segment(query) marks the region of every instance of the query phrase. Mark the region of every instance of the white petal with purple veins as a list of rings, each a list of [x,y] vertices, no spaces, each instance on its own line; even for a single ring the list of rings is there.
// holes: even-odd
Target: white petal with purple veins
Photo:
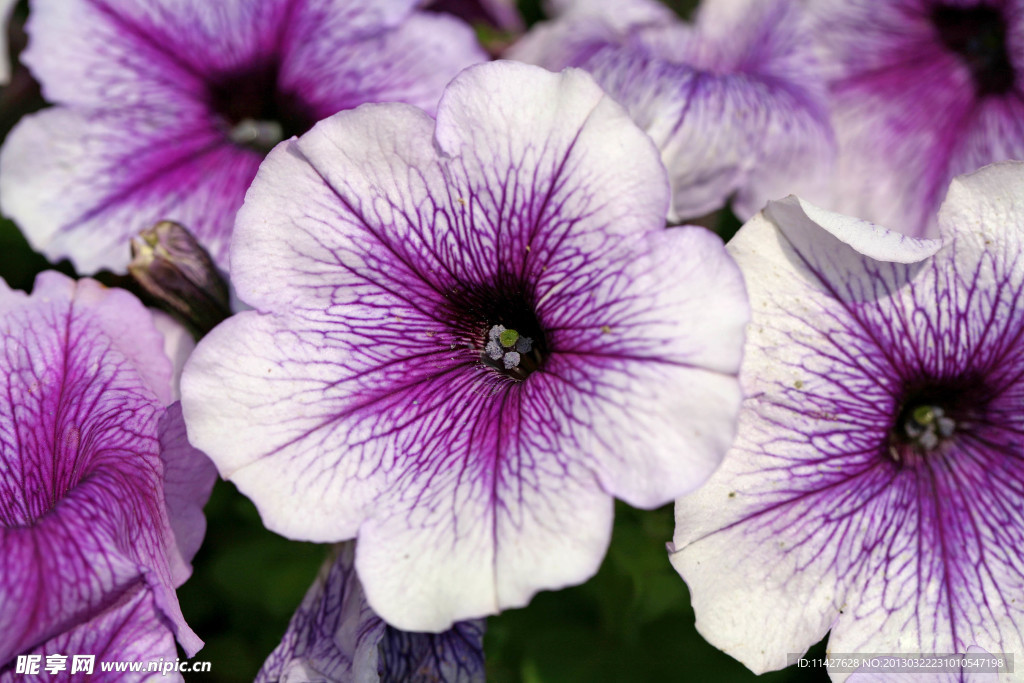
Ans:
[[[739,393],[735,378],[747,310],[741,279],[718,239],[697,228],[663,229],[669,187],[652,142],[579,70],[556,75],[510,61],[467,69],[448,87],[434,120],[404,105],[375,105],[340,113],[269,155],[248,195],[232,245],[233,276],[240,296],[258,310],[233,317],[201,342],[184,372],[183,403],[190,436],[257,505],[267,526],[292,537],[320,540],[361,539],[357,565],[371,604],[386,620],[409,630],[444,630],[455,621],[526,603],[537,590],[575,584],[596,571],[611,533],[612,494],[643,506],[657,505],[700,484],[717,463],[732,433]],[[510,350],[527,337],[530,349]]]

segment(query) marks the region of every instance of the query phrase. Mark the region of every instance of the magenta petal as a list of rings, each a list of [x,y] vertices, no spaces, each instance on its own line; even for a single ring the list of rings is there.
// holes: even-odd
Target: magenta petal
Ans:
[[[87,280],[77,283],[53,272],[38,277],[32,297],[0,287],[0,325],[3,331],[0,358],[3,381],[0,404],[0,610],[0,662],[89,621],[134,591],[151,592],[163,628],[176,635],[187,652],[194,653],[202,644],[182,619],[174,589],[187,574],[168,518],[158,427],[170,389],[170,365],[162,351],[163,342],[150,314],[134,297]],[[178,524],[197,524],[194,514]],[[197,491],[190,499],[196,504],[202,494]],[[173,451],[167,451],[169,461],[178,459]]]
[[[177,662],[178,654],[173,635],[156,603],[152,592],[140,584],[129,589],[108,607],[87,621],[77,625],[28,652],[21,654],[42,656],[39,675],[30,677],[34,681],[49,681],[64,683],[85,683],[100,682],[115,683],[154,680],[154,672],[103,672],[101,664],[116,662],[141,663],[144,668],[152,663]],[[13,683],[27,679],[16,673],[16,662],[12,661],[6,666],[0,668],[0,683]],[[66,657],[65,661],[57,660],[56,664],[65,666],[62,670],[46,671],[47,656],[62,655]],[[76,656],[92,657],[92,673],[86,668],[77,669],[74,674]],[[180,673],[159,677],[163,681],[183,681]],[[88,667],[88,662],[78,666]]]

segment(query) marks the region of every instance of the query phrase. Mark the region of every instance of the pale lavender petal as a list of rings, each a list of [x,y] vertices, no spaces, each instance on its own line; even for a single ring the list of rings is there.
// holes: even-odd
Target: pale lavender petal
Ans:
[[[746,225],[728,247],[745,272],[753,313],[742,376],[747,394],[736,443],[706,488],[677,502],[677,525],[672,562],[690,585],[700,633],[757,672],[786,666],[788,653],[803,651],[830,630],[830,652],[953,653],[974,645],[991,652],[1021,652],[1024,609],[1018,598],[1024,588],[1024,469],[1020,338],[1024,327],[1024,310],[1017,295],[1024,283],[1024,164],[1003,164],[955,180],[939,217],[947,242],[931,259],[908,264],[878,261],[854,251],[869,235],[843,243],[824,229],[815,233],[775,205]],[[934,419],[937,408],[951,421],[952,430],[930,441],[914,439]],[[878,230],[851,217],[844,231]],[[891,238],[879,233],[877,251],[882,254]]]
[[[382,31],[358,41],[344,39],[349,27],[341,22],[332,22],[326,26],[311,19],[308,23],[298,20],[303,29],[297,29],[281,65],[281,88],[301,94],[316,120],[367,102],[406,102],[433,113],[444,86],[464,67],[487,60],[487,55],[479,45],[471,28],[461,20],[425,12],[414,12],[393,26],[392,30]]]
[[[481,683],[484,679],[484,664],[482,648],[483,621],[459,622],[451,630],[439,634],[402,632],[387,625],[369,606],[354,568],[355,544],[350,542],[337,546],[328,558],[292,620],[282,642],[269,657],[256,679],[258,683],[295,682],[364,682]]]
[[[511,57],[555,69],[576,66],[586,69],[654,140],[669,171],[674,196],[669,218],[675,222],[722,207],[730,198],[737,214],[748,218],[768,201],[813,184],[829,166],[832,150],[823,78],[812,50],[808,23],[801,3],[788,0],[766,2],[709,3],[703,7],[694,26],[670,19],[642,21],[627,26],[595,13],[568,12],[562,20],[535,28],[508,52]]]
[[[793,196],[770,203],[766,210],[766,215],[791,242],[805,242],[811,245],[820,238],[815,234],[823,229],[843,244],[849,246],[856,255],[861,255],[880,261],[899,263],[917,263],[934,255],[942,246],[942,240],[913,238],[866,221],[856,219],[823,209]]]
[[[164,312],[152,309],[154,325],[164,338],[163,349],[165,354],[172,364],[171,398],[176,401],[180,399],[180,378],[185,362],[195,346],[195,339],[186,327]]]
[[[466,69],[445,91],[435,122],[420,111],[398,104],[365,107],[324,120],[307,135],[272,151],[253,184],[232,243],[233,277],[240,295],[258,310],[233,317],[201,342],[184,371],[183,404],[190,436],[256,504],[267,526],[289,536],[318,540],[360,539],[357,567],[373,608],[392,624],[405,629],[441,631],[455,621],[526,603],[538,589],[575,584],[597,570],[611,531],[612,494],[642,506],[657,505],[700,484],[728,444],[739,396],[735,378],[746,311],[740,276],[717,238],[694,227],[664,231],[668,186],[652,142],[579,70],[557,75],[510,61]],[[531,339],[530,350],[512,351],[517,335]]]
[[[553,17],[571,16],[576,17],[588,16],[597,18],[621,27],[642,24],[677,20],[676,15],[663,3],[656,0],[546,0],[542,3],[548,14]]]
[[[206,523],[203,508],[209,498],[218,473],[212,461],[188,442],[180,404],[176,402],[170,406],[161,418],[158,426],[162,460],[164,467],[164,494],[170,525],[177,543],[175,553],[169,553],[172,570],[184,571],[174,576],[175,585],[179,585],[187,579],[191,572],[190,562],[199,548],[205,535]],[[176,566],[178,559],[182,564]]]
[[[56,636],[108,608],[130,590],[151,590],[164,620],[188,652],[195,652],[202,644],[184,622],[176,600],[168,554],[174,543],[164,502],[157,423],[165,408],[158,391],[170,395],[170,368],[150,313],[131,295],[87,280],[77,283],[53,272],[38,277],[32,297],[0,287],[0,323],[2,330],[3,400],[0,406],[0,602],[5,628],[0,631],[0,662],[6,663],[15,653]]]
[[[953,177],[993,162],[1024,157],[1024,4],[1019,1],[946,3],[935,0],[904,0],[894,3],[879,3],[868,0],[826,0],[812,4],[819,19],[814,34],[829,68],[829,86],[840,153],[830,192],[816,201],[836,210],[871,220],[912,235],[935,234],[937,210]]]

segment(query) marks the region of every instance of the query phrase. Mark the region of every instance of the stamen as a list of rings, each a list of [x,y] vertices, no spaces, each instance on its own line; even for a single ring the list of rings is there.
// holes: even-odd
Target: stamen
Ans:
[[[954,433],[956,425],[954,420],[946,416],[943,408],[931,405],[920,405],[913,408],[903,422],[902,429],[907,440],[916,445],[923,451],[928,452],[935,450],[942,442]]]
[[[533,349],[533,342],[532,338],[520,335],[517,330],[507,328],[502,325],[493,325],[488,331],[488,340],[484,348],[484,354],[492,361],[501,361],[501,366],[505,371],[518,370],[510,374],[520,379],[531,370],[519,368],[525,354],[530,354]]]
[[[277,121],[271,120],[257,120],[249,118],[244,118],[232,127],[229,133],[230,140],[238,145],[252,148],[263,151],[268,151],[284,139],[283,125]]]

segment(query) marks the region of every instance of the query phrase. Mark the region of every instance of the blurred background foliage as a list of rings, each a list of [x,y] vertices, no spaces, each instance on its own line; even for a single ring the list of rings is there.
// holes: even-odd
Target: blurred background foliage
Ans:
[[[598,574],[582,585],[555,592],[541,592],[523,609],[510,610],[488,620],[485,646],[489,681],[526,683],[664,681],[691,681],[791,683],[829,680],[824,671],[792,668],[758,677],[708,643],[696,631],[687,588],[669,563],[664,544],[673,536],[672,506],[645,512],[618,502],[612,544]],[[206,510],[208,525],[206,539],[194,561],[194,575],[178,592],[186,620],[207,643],[196,659],[212,662],[212,672],[185,677],[202,683],[251,681],[271,650],[279,643],[289,621],[326,555],[326,546],[290,541],[265,530],[253,505],[229,483],[218,481]],[[68,262],[52,264],[32,250],[13,223],[0,219],[0,276],[12,287],[29,291],[37,272],[54,267],[70,275],[76,275]],[[19,64],[8,87],[0,89],[0,136],[4,136],[20,117],[45,105],[31,76]],[[10,25],[10,47],[14,58],[26,42],[23,27],[28,8],[21,2]],[[698,221],[728,239],[740,224],[726,210]],[[542,18],[539,0],[519,3],[529,24]],[[142,293],[123,277],[101,272],[96,279]],[[667,0],[684,18],[693,10],[694,0]],[[824,641],[815,646],[809,656],[824,656]]]

